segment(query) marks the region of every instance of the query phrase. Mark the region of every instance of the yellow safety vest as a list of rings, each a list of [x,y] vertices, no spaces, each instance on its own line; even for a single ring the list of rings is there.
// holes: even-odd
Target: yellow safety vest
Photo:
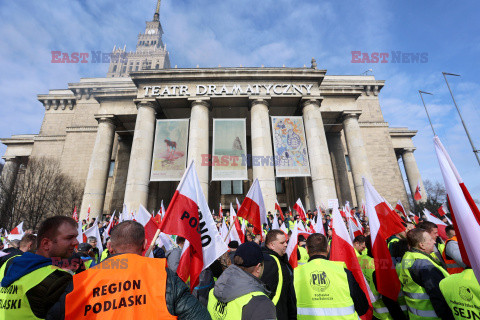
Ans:
[[[304,247],[298,246],[299,254],[300,252],[300,257],[298,257],[298,265],[303,265],[308,262],[309,258],[308,252],[307,251]]]
[[[275,294],[272,299],[272,301],[274,304],[276,306],[279,300],[281,293],[283,285],[283,274],[281,266],[279,259],[275,256],[274,255],[270,255],[276,262],[278,269],[278,280],[277,287],[275,293]]]
[[[357,320],[358,316],[352,299],[350,293],[347,275],[342,264],[322,259],[314,259],[305,264],[294,269],[294,285],[297,301],[297,319],[328,319]]]
[[[36,317],[31,308],[26,293],[31,289],[36,286],[52,273],[57,270],[63,270],[54,266],[50,265],[38,269],[25,275],[7,287],[0,287],[0,319],[41,319]],[[0,281],[4,278],[7,262],[5,262],[0,270]]]
[[[417,259],[429,260],[435,267],[439,269],[446,278],[449,276],[448,272],[444,269],[434,260],[428,255],[417,252],[407,252],[404,256],[401,262],[401,265],[397,267],[397,272],[401,283],[408,309],[409,317],[411,320],[430,319],[441,319],[435,312],[429,296],[423,287],[419,286],[412,278],[409,269]]]
[[[213,320],[222,320],[226,319],[231,320],[241,320],[242,318],[243,307],[255,296],[266,295],[262,292],[258,291],[249,293],[239,297],[227,303],[220,302],[213,294],[214,290],[213,288],[209,293],[207,309],[211,316]]]
[[[108,257],[109,253],[108,249],[104,249],[101,255],[100,262],[104,261],[107,257]]]
[[[444,279],[440,283],[440,289],[456,320],[457,319],[480,319],[480,285],[472,269],[467,269],[460,273],[452,275]]]

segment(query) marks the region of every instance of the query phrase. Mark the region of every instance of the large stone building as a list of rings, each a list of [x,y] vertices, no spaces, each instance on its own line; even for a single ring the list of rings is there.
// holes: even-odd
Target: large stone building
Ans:
[[[264,197],[267,210],[274,211],[275,198],[285,208],[292,205],[299,196],[308,210],[328,203],[328,199],[339,199],[340,204],[348,200],[355,206],[364,199],[362,177],[368,178],[382,196],[392,203],[400,199],[405,206],[409,203],[398,160],[402,156],[412,195],[421,178],[413,153],[415,149],[412,139],[417,132],[406,128],[391,128],[384,119],[378,97],[385,83],[372,76],[327,75],[325,70],[317,69],[314,59],[310,67],[296,68],[170,68],[169,56],[162,41],[163,30],[159,20],[159,0],[153,21],[148,22],[144,33],[138,36],[136,52],[125,53],[125,49],[114,49],[114,53],[124,53],[123,58],[110,64],[107,77],[97,78],[82,78],[79,82],[69,83],[65,90],[52,90],[37,97],[46,110],[39,134],[17,135],[0,140],[7,147],[2,178],[13,186],[20,165],[28,165],[28,157],[46,156],[60,160],[61,170],[86,185],[80,215],[85,216],[89,205],[93,216],[121,210],[124,203],[132,210],[142,204],[150,211],[158,210],[162,198],[167,206],[179,181],[150,181],[156,119],[189,119],[189,127],[187,161],[195,160],[199,179],[210,206],[215,209],[220,202],[225,206],[237,198],[242,201],[254,179],[258,178]],[[246,119],[246,152],[254,157],[247,169],[248,178],[241,181],[212,181],[212,166],[205,164],[205,155],[212,154],[213,120],[224,118]],[[303,120],[310,173],[306,176],[276,177],[274,166],[254,159],[273,155],[271,116],[296,116]]]

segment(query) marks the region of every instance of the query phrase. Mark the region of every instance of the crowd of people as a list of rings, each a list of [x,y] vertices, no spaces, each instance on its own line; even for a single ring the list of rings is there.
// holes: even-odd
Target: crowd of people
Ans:
[[[74,218],[56,215],[43,221],[36,232],[26,232],[20,240],[9,241],[0,258],[0,319],[196,319],[386,319],[480,319],[480,285],[468,263],[463,261],[453,225],[446,226],[446,242],[439,237],[437,224],[412,216],[406,217],[397,212],[403,221],[404,231],[389,238],[386,243],[402,287],[397,300],[378,293],[377,273],[383,268],[374,262],[374,250],[365,213],[351,210],[363,227],[362,234],[355,236],[352,242],[362,272],[371,291],[368,295],[344,262],[330,260],[332,235],[331,212],[308,211],[305,219],[287,213],[282,221],[282,230],[274,228],[274,221],[281,215],[269,213],[263,234],[255,234],[251,224],[246,223],[244,244],[234,240],[228,243],[229,250],[201,273],[199,284],[191,291],[188,285],[178,277],[177,270],[186,240],[180,236],[172,237],[173,245],[168,247],[156,245],[149,256],[145,256],[147,245],[144,226],[133,220],[115,221],[113,229],[107,231],[110,215],[103,221],[80,221],[84,230],[98,223],[104,250],[98,250],[98,237],[89,237],[80,243],[77,239],[79,227]],[[286,247],[296,220],[306,231],[298,235],[297,262],[293,268]],[[311,232],[312,223],[323,225],[324,234]],[[218,227],[230,221],[226,212],[225,217],[215,216]]]

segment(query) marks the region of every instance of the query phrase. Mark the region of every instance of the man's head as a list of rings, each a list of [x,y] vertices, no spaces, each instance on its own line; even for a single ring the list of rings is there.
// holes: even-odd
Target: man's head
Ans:
[[[141,255],[146,246],[145,233],[144,228],[141,224],[137,222],[132,220],[128,220],[123,222],[119,224],[112,230],[110,238],[111,242],[112,254],[131,253]]]
[[[322,255],[327,256],[328,254],[328,243],[327,238],[323,235],[319,233],[315,233],[311,235],[310,235],[306,241],[306,248],[309,255],[311,257],[315,255]]]
[[[36,251],[37,247],[37,236],[34,235],[29,233],[30,234],[25,234],[20,241],[19,245],[19,249],[24,252],[29,252],[33,253]]]
[[[359,235],[354,239],[353,244],[354,248],[360,253],[366,248],[366,242],[365,244],[366,239],[365,236],[361,235]]]
[[[417,226],[415,227],[420,228],[426,230],[434,240],[435,242],[438,236],[438,226],[432,222],[428,221],[422,221],[421,223],[417,224]]]
[[[89,236],[91,237],[88,237],[87,243],[91,245],[93,247],[91,248],[96,248],[97,246],[97,238],[93,236]]]
[[[48,258],[69,258],[73,253],[75,247],[79,244],[77,240],[78,233],[77,228],[77,224],[73,218],[64,216],[56,216],[45,219],[40,225],[37,236],[37,254],[41,255]]]
[[[94,248],[88,243],[82,243],[78,245],[78,253],[84,256],[89,256],[94,257],[94,254],[92,250]]]
[[[406,222],[406,231],[404,232],[407,232],[415,228],[415,225],[411,222]]]
[[[419,228],[411,230],[407,233],[407,239],[409,247],[417,249],[427,254],[431,254],[434,250],[435,241],[426,230]]]
[[[271,250],[275,252],[280,256],[282,256],[286,253],[287,243],[286,238],[284,232],[280,230],[272,230],[267,233],[267,235],[265,241],[265,246]]]
[[[304,247],[306,243],[306,240],[304,236],[303,235],[299,235],[298,238],[298,246],[300,246]]]
[[[237,241],[233,240],[235,241],[230,241],[228,245],[228,247],[232,252],[236,251],[239,246],[239,245],[238,241]]]
[[[235,252],[234,260],[234,264],[246,272],[247,272],[258,278],[261,278],[264,268],[264,261],[263,254],[259,245],[254,242],[246,242],[239,246]]]
[[[448,240],[449,239],[456,236],[456,233],[454,227],[451,225],[450,225],[446,227],[445,230]]]

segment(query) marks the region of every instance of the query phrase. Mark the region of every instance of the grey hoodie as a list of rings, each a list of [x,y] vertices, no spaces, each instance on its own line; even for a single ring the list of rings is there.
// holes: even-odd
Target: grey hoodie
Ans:
[[[243,308],[242,313],[242,320],[246,319],[259,320],[265,320],[276,319],[276,309],[274,304],[268,297],[269,293],[262,282],[251,274],[244,271],[235,265],[232,265],[226,269],[218,279],[215,285],[213,295],[221,302],[228,303],[246,294],[259,291],[265,293],[265,295],[257,296],[253,297]]]

